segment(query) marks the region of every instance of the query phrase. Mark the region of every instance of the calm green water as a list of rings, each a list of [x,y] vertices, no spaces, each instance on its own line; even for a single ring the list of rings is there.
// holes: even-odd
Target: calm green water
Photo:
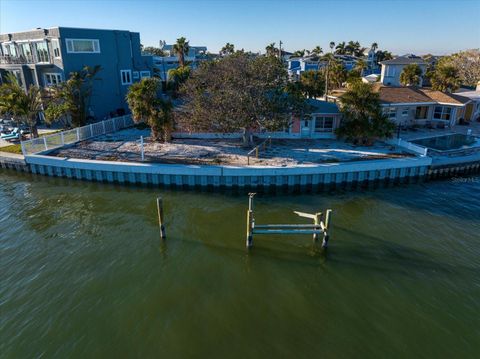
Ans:
[[[4,170],[0,175],[0,358],[35,358],[39,357],[114,358],[134,357],[195,358],[478,358],[480,350],[480,177],[364,192],[348,192],[335,195],[260,196],[256,199],[257,223],[302,221],[292,215],[291,210],[313,211],[330,207],[335,210],[334,229],[327,254],[313,247],[310,237],[290,238],[255,237],[253,251],[247,255],[244,245],[246,197],[229,195],[115,186],[24,175]],[[162,245],[158,237],[155,197],[160,194],[165,198],[168,240]]]

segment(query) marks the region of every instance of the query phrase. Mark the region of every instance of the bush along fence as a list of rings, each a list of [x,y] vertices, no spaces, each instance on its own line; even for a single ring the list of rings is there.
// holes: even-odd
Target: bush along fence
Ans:
[[[133,126],[133,122],[130,115],[127,115],[118,117],[69,130],[59,132],[49,135],[20,142],[23,155],[30,155],[48,151],[85,140],[109,133],[113,133],[122,129]]]

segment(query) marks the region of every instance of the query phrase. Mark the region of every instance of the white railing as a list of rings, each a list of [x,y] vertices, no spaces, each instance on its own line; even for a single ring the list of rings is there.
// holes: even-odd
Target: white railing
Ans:
[[[428,150],[428,148],[423,147],[401,139],[401,138],[397,139],[392,139],[387,141],[388,144],[395,145],[403,148],[409,151],[420,155],[421,156],[427,156]]]
[[[51,150],[105,134],[114,132],[132,126],[133,122],[130,115],[118,117],[69,130],[63,131],[21,142],[21,146],[23,155],[29,155]]]

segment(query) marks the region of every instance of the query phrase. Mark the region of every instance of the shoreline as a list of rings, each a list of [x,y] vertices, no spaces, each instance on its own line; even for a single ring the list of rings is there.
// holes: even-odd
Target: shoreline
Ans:
[[[229,188],[276,189],[291,189],[306,188],[310,190],[326,190],[334,188],[354,189],[367,187],[371,184],[414,183],[433,179],[480,172],[480,156],[451,158],[445,163],[434,163],[431,157],[413,157],[398,159],[387,159],[286,167],[256,166],[242,167],[232,166],[163,164],[73,159],[40,155],[30,155],[24,156],[5,153],[0,153],[0,167],[18,171],[47,176],[107,183],[140,185],[160,187],[197,188],[205,187],[215,189]]]

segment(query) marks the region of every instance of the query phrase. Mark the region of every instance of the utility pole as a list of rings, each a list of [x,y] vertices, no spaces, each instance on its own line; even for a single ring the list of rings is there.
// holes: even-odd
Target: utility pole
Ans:
[[[282,42],[280,39],[279,44],[279,59],[282,60]]]

